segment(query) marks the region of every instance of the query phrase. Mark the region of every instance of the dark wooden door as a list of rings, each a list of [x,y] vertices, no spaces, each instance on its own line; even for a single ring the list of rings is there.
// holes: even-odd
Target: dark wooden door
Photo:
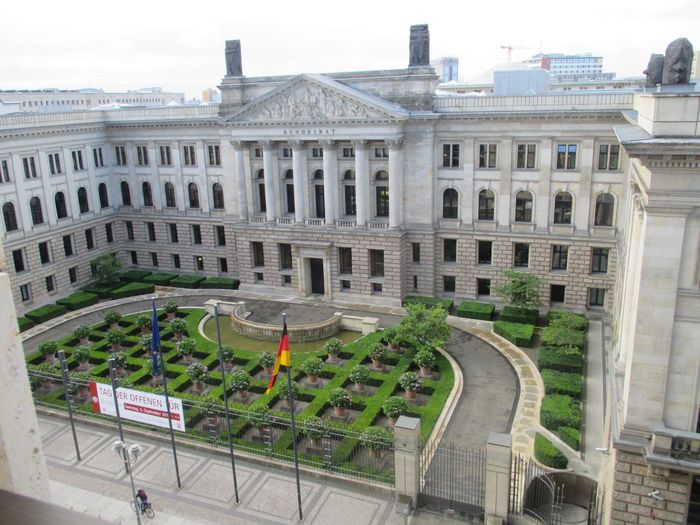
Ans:
[[[310,259],[311,279],[311,290],[313,294],[318,294],[322,295],[325,293],[324,284],[323,263],[322,259],[314,258]]]

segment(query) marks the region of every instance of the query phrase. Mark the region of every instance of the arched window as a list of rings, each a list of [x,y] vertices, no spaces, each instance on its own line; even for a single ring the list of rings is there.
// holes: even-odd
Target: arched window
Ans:
[[[607,193],[603,193],[598,195],[596,199],[595,215],[594,220],[594,225],[599,226],[613,226],[614,204],[614,198],[612,194]]]
[[[171,208],[175,208],[176,206],[175,190],[173,184],[167,181],[164,186],[165,197],[166,203],[166,207]]]
[[[293,170],[289,169],[285,172],[284,176],[285,182],[286,201],[287,207],[287,213],[295,213],[294,191],[293,180]]]
[[[533,201],[532,194],[528,191],[520,191],[516,194],[515,205],[515,222],[532,222],[532,215]]]
[[[343,178],[345,213],[346,216],[356,216],[356,201],[355,170],[348,170],[344,173]]]
[[[122,201],[122,205],[127,206],[131,206],[131,200],[130,189],[129,185],[126,181],[122,181],[120,186],[121,188]]]
[[[553,224],[571,224],[572,218],[572,197],[570,193],[566,192],[560,192],[555,196],[554,211],[554,215]]]
[[[257,178],[258,194],[259,210],[261,213],[266,212],[266,201],[265,192],[264,173],[264,169],[258,170],[256,178]]]
[[[313,187],[314,191],[314,199],[316,214],[317,218],[325,218],[325,196],[323,180],[324,176],[323,170],[320,169],[315,171],[313,175],[314,185]]]
[[[107,188],[106,184],[102,183],[98,187],[98,191],[100,203],[100,208],[105,208],[109,207],[109,201]]]
[[[389,190],[388,186],[389,176],[387,172],[383,170],[381,170],[376,173],[375,178],[376,215],[378,217],[389,217]]]
[[[35,196],[30,199],[30,211],[33,225],[39,225],[44,223],[43,215],[40,198]]]
[[[57,192],[55,196],[55,203],[57,219],[62,219],[67,217],[67,208],[66,203],[65,196],[63,192]]]
[[[77,193],[78,199],[79,209],[81,214],[88,213],[89,211],[89,205],[87,193],[86,189],[83,187],[79,188]]]
[[[459,202],[458,192],[452,188],[447,188],[443,193],[443,210],[442,215],[444,219],[458,219],[458,200]]]
[[[197,185],[194,183],[188,183],[188,192],[189,208],[199,208],[200,206],[199,199],[199,195]]]
[[[143,202],[145,207],[153,207],[153,200],[151,188],[150,184],[147,182],[142,182],[142,188]]]
[[[8,202],[3,205],[2,209],[4,221],[5,228],[6,232],[18,230],[18,225],[16,217],[15,208],[13,203]]]
[[[479,193],[478,202],[478,220],[494,220],[495,196],[494,192],[485,188]]]
[[[224,209],[224,194],[222,185],[219,183],[214,183],[212,187],[213,207],[215,209]]]

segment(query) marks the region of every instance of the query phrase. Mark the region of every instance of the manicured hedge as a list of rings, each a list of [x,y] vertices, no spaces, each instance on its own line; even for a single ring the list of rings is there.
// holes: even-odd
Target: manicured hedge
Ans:
[[[561,469],[565,469],[568,464],[568,460],[560,450],[550,441],[539,433],[537,433],[535,439],[535,455],[538,461],[543,464],[552,468]]]
[[[581,418],[579,401],[568,396],[564,395],[546,395],[542,401],[540,419],[543,426],[549,430],[553,431],[557,431],[560,426],[566,426],[574,428],[580,428],[580,424]]]
[[[36,309],[29,312],[25,313],[25,317],[38,324],[59,316],[67,312],[67,310],[64,306],[53,304],[49,304]]]
[[[96,284],[88,285],[83,291],[90,293],[96,294],[99,298],[103,299],[107,299],[111,297],[111,292],[124,285],[126,283],[122,281],[117,281],[116,283],[109,285],[100,285]]]
[[[138,282],[143,281],[144,278],[151,275],[152,272],[147,271],[143,270],[129,270],[124,272],[119,276],[121,280],[128,282]]]
[[[227,278],[223,277],[210,277],[205,279],[200,285],[200,288],[207,289],[238,289],[240,282],[238,279]]]
[[[579,451],[580,445],[580,434],[579,430],[569,427],[565,427],[563,426],[559,428],[558,433],[559,437],[568,445],[575,450]]]
[[[581,374],[567,373],[549,369],[541,370],[541,374],[545,388],[546,394],[559,394],[568,395],[577,399],[580,399],[582,391],[583,382]]]
[[[587,320],[585,315],[577,314],[564,310],[550,310],[547,315],[547,325],[581,331],[586,330],[587,326]]]
[[[504,307],[499,316],[499,320],[514,323],[529,324],[536,325],[539,317],[539,311],[536,309],[530,309],[526,308],[522,309],[517,307],[507,306]]]
[[[23,332],[31,328],[35,325],[35,323],[29,319],[25,317],[18,317],[18,321],[19,331]]]
[[[495,305],[486,303],[471,301],[464,301],[457,307],[457,315],[462,317],[485,320],[490,320],[495,309]]]
[[[172,280],[179,276],[178,274],[160,272],[154,273],[143,278],[143,282],[152,284],[156,285],[160,285],[164,286],[169,284]]]
[[[155,289],[154,285],[146,283],[131,282],[115,290],[111,293],[112,299],[119,299],[144,294],[153,293]]]
[[[585,333],[577,331],[548,326],[542,329],[541,336],[542,345],[550,346],[569,347],[575,347],[581,349],[583,349],[585,338]]]
[[[530,324],[523,324],[500,321],[495,321],[493,331],[497,334],[505,338],[517,346],[530,347],[534,331],[534,326]]]
[[[187,288],[193,289],[199,287],[200,285],[206,278],[202,276],[192,275],[185,275],[174,278],[169,284],[174,287]]]
[[[403,302],[403,306],[406,306],[408,304],[422,304],[428,307],[433,307],[440,306],[449,312],[451,311],[454,305],[454,300],[446,298],[441,298],[418,296],[413,296],[409,295],[404,297]]]
[[[577,373],[581,375],[583,367],[583,357],[580,351],[574,347],[569,348],[561,347],[551,347],[547,346],[541,348],[538,357],[538,367],[540,370],[549,369],[557,370],[563,372]]]
[[[86,292],[78,292],[55,302],[59,305],[64,306],[70,310],[77,310],[95,304],[100,300],[97,294]]]

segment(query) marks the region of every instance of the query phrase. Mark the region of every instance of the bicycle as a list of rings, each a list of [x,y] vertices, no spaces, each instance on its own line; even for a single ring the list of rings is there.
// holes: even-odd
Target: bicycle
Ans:
[[[147,502],[144,506],[144,507],[141,511],[141,515],[145,515],[149,518],[152,519],[155,517],[155,513],[152,507],[150,502]],[[133,511],[137,511],[137,504],[135,500],[131,500],[130,504]]]

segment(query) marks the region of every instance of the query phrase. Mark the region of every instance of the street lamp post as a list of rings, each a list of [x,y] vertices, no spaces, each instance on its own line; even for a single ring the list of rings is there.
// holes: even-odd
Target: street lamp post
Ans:
[[[137,460],[142,448],[139,444],[132,444],[127,448],[126,444],[121,440],[116,440],[113,444],[113,449],[123,460],[129,474],[130,482],[137,522],[138,525],[141,525],[140,510],[140,505],[136,493],[133,476],[132,466],[131,462]]]

